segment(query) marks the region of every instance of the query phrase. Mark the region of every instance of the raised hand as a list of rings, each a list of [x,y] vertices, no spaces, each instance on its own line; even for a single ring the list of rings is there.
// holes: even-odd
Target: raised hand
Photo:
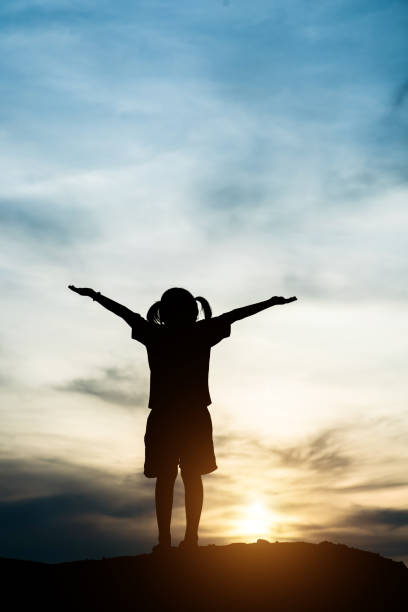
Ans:
[[[80,295],[85,296],[92,297],[94,293],[95,293],[93,289],[89,288],[82,288],[76,287],[73,285],[68,285],[68,288],[77,293]]]
[[[283,304],[289,303],[297,300],[297,297],[294,296],[289,298],[286,298],[278,296],[274,296],[272,299],[274,304],[278,305]]]
[[[255,314],[274,305],[283,304],[289,303],[298,300],[295,296],[289,298],[285,298],[280,296],[274,296],[264,301],[232,310],[232,311],[225,313],[222,316],[232,323],[236,321]]]

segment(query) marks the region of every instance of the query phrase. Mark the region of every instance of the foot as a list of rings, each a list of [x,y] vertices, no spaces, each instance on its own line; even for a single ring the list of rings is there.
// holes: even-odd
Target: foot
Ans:
[[[198,548],[198,539],[197,537],[195,538],[184,538],[179,544],[179,549],[189,551],[197,550]]]
[[[152,547],[152,553],[167,553],[171,551],[171,544],[167,543],[159,543]]]

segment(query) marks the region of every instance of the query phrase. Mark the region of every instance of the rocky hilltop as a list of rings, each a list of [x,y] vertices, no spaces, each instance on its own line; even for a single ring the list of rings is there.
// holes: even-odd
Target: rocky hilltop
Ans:
[[[272,610],[282,612],[290,611],[361,612],[365,610],[387,612],[408,610],[408,569],[403,563],[384,558],[377,554],[327,542],[318,544],[302,543],[273,543],[259,541],[255,544],[208,545],[190,553],[174,549],[164,555],[152,554],[54,564],[48,564],[7,559],[1,559],[4,599],[14,601],[11,609],[22,610],[35,606],[43,610],[97,611],[164,610],[194,611],[198,610],[235,611]]]

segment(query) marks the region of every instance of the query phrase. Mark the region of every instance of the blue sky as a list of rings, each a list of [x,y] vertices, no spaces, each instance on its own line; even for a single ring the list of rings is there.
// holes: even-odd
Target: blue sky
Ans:
[[[206,495],[201,530],[203,543],[260,538],[320,541],[327,538],[408,560],[406,416],[407,187],[408,13],[405,2],[126,2],[12,1],[0,7],[1,123],[0,133],[3,326],[0,338],[3,485],[1,555],[52,561],[146,551],[154,538],[153,484],[141,475],[149,373],[143,347],[131,341],[128,326],[92,302],[68,292],[66,285],[89,286],[143,314],[168,286],[180,285],[209,299],[215,313],[276,295],[298,295],[299,301],[236,324],[230,339],[214,349],[211,368],[212,414],[219,471],[205,478]],[[246,516],[255,502],[272,518],[259,534],[245,532]],[[183,527],[182,491],[178,483],[174,520],[176,536]]]

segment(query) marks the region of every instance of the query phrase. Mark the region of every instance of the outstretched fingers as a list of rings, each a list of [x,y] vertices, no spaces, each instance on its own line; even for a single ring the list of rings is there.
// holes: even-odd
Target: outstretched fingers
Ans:
[[[294,296],[289,298],[285,298],[281,296],[275,296],[271,299],[273,300],[273,304],[279,305],[289,303],[297,300],[297,297]]]
[[[73,285],[68,285],[68,288],[82,296],[91,296],[93,290],[89,288],[80,288],[76,287]]]

